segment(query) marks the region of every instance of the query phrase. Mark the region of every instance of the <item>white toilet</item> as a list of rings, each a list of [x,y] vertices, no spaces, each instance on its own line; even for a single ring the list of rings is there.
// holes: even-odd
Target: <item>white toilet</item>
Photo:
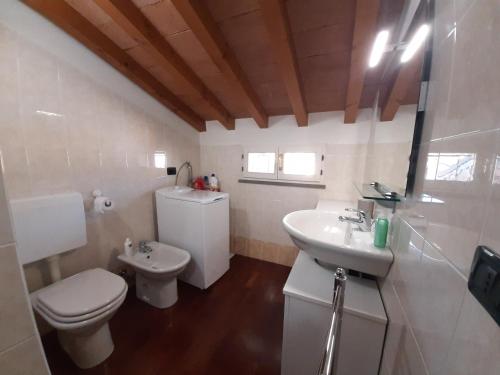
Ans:
[[[136,293],[138,298],[158,308],[166,308],[172,306],[178,300],[177,281],[177,276],[184,270],[191,259],[190,253],[182,249],[154,241],[143,244],[133,256],[127,256],[124,254],[117,256],[120,260],[134,267],[136,274]]]
[[[110,332],[108,322],[124,301],[128,288],[123,278],[103,269],[97,268],[83,271],[65,279],[61,279],[59,265],[59,254],[87,244],[85,218],[82,196],[78,193],[66,193],[56,195],[14,200],[10,202],[19,258],[24,265],[42,259],[47,260],[53,284],[31,293],[32,307],[53,327],[58,331],[59,342],[78,367],[85,369],[93,367],[105,360],[113,352],[114,346]]]

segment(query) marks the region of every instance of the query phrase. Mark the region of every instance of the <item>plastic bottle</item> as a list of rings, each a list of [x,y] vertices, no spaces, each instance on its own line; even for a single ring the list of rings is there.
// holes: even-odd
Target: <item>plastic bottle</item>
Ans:
[[[218,191],[218,180],[214,173],[212,173],[209,179],[209,186],[211,191]]]
[[[378,248],[385,248],[386,246],[387,238],[389,223],[387,218],[385,217],[378,217],[375,225],[374,246]]]
[[[205,185],[204,181],[202,177],[198,177],[194,180],[193,184],[193,188],[199,190],[205,190]]]
[[[131,238],[126,238],[125,242],[124,243],[124,254],[131,257],[133,254],[133,245],[131,240],[129,239]]]

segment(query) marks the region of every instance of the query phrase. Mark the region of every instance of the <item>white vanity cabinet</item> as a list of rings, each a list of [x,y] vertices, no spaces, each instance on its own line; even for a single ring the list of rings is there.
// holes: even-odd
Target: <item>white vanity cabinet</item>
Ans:
[[[281,375],[317,375],[332,314],[332,307],[334,272],[321,267],[306,253],[301,251],[294,264],[283,291],[285,295],[285,307]],[[372,280],[348,277],[345,294],[344,309],[340,345],[338,375],[374,375],[378,374],[387,322],[387,318],[376,282]]]

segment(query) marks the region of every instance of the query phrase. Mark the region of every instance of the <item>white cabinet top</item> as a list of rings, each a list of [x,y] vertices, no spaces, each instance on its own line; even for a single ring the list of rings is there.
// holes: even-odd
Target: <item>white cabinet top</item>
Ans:
[[[334,270],[329,270],[317,264],[312,257],[303,251],[300,251],[287,280],[283,291],[285,295],[297,298],[314,303],[326,306],[331,306],[333,297],[334,274]],[[385,324],[387,319],[376,281],[349,276],[346,286],[344,305],[344,311],[368,319],[381,322]]]
[[[217,201],[229,198],[229,193],[207,191],[203,190],[196,190],[188,187],[182,186],[170,186],[157,190],[156,193],[166,198],[184,201],[188,201],[203,204],[208,204]]]

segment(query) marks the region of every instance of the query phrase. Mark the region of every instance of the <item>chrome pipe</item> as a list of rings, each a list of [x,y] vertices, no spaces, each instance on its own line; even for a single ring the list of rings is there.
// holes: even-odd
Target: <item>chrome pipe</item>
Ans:
[[[336,371],[338,364],[338,356],[340,341],[344,299],[345,290],[345,286],[347,278],[345,269],[338,267],[335,273],[333,301],[332,306],[332,316],[323,355],[318,373],[318,375],[336,375]]]
[[[175,186],[179,185],[178,184],[178,179],[181,172],[184,167],[186,167],[188,170],[188,181],[187,186],[191,186],[193,177],[192,176],[192,167],[190,162],[188,161],[186,161],[180,166],[177,172],[175,183]]]

